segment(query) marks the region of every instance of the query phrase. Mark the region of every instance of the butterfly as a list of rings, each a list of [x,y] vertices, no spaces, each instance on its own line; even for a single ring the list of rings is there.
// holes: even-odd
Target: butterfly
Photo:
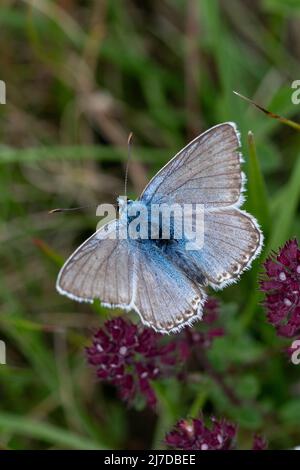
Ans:
[[[170,160],[150,181],[137,201],[129,201],[133,205],[137,204],[149,207],[154,204],[202,204],[204,208],[204,236],[202,249],[186,250],[186,239],[146,239],[114,238],[110,236],[117,226],[128,223],[124,217],[110,222],[98,230],[74,252],[66,262],[59,273],[56,285],[58,292],[78,301],[92,302],[99,298],[104,306],[136,311],[144,324],[161,333],[176,332],[202,318],[207,286],[219,290],[238,280],[242,272],[249,268],[252,262],[260,253],[263,242],[263,235],[255,218],[241,209],[244,199],[245,176],[241,169],[242,158],[239,135],[235,123],[227,122],[215,126],[198,136]]]

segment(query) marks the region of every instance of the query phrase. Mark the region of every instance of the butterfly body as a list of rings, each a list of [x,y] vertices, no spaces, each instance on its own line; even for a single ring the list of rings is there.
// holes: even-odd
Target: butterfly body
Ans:
[[[165,253],[167,257],[171,260],[173,264],[183,271],[188,278],[197,284],[201,286],[207,286],[207,280],[203,272],[202,272],[200,264],[196,262],[192,255],[192,251],[187,251],[185,248],[186,241],[177,240],[172,243],[170,243],[165,246]]]
[[[206,295],[205,286],[221,289],[238,280],[241,273],[250,267],[252,261],[261,251],[263,236],[254,217],[241,210],[245,180],[242,172],[239,136],[234,123],[224,123],[210,129],[196,138],[175,156],[149,183],[137,201],[129,201],[119,198],[119,218],[102,227],[74,252],[64,265],[58,277],[57,288],[59,292],[76,300],[91,302],[97,297],[104,305],[138,312],[143,323],[162,333],[175,332],[201,318]],[[182,232],[182,227],[190,228],[189,232],[202,233],[201,244],[190,247],[190,238]],[[201,224],[197,225],[193,217],[186,210],[186,205],[190,207],[201,206],[202,210]],[[184,222],[178,217],[184,212]]]

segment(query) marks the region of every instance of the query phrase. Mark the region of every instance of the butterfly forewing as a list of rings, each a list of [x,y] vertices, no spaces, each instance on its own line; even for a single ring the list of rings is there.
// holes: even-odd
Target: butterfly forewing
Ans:
[[[175,156],[166,166],[162,168],[146,187],[140,198],[148,203],[178,203],[182,204],[193,203],[203,204],[207,208],[224,207],[239,204],[243,187],[243,177],[240,166],[239,137],[235,125],[231,123],[225,123],[214,127],[197,137]]]
[[[132,300],[133,290],[133,282],[132,278],[133,266],[132,245],[129,240],[122,240],[111,238],[111,234],[116,228],[116,221],[112,221],[106,228],[104,227],[99,230],[78,248],[66,262],[60,272],[57,281],[57,288],[59,292],[77,300],[91,302],[95,299],[99,299],[104,303],[114,305],[119,305],[124,308],[128,308]]]

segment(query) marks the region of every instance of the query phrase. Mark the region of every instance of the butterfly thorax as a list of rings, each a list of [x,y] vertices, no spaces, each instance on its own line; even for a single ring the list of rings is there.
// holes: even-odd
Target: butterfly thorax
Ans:
[[[128,200],[126,206],[121,202],[120,213],[120,223],[124,224],[127,228],[128,238],[143,244],[146,251],[158,250],[164,254],[172,263],[183,271],[187,277],[198,284],[205,285],[205,277],[197,265],[192,261],[191,254],[186,252],[186,240],[183,238],[177,239],[174,226],[174,217],[170,216],[165,226],[159,210],[157,215],[157,206],[153,212],[153,207],[149,206],[142,201],[136,201]]]
[[[139,200],[137,201],[128,200],[126,203],[119,198],[119,222],[127,227],[128,237],[129,239],[138,240],[150,240],[155,243],[157,240],[164,241],[159,245],[162,247],[170,241],[176,239],[175,221],[175,217],[171,210],[167,217],[164,217],[163,212],[166,208],[165,204],[162,208],[158,205],[149,205],[144,202]]]

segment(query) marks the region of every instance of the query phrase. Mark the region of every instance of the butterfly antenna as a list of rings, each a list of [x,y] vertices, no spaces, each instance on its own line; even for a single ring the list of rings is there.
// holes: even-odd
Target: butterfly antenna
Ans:
[[[98,205],[96,204],[92,204],[94,205],[80,206],[82,207],[68,208],[56,208],[49,211],[48,214],[60,213],[64,212],[68,212],[82,210],[88,208],[95,207]]]
[[[133,135],[133,134],[134,133],[130,132],[127,143],[128,149],[127,161],[126,166],[125,174],[124,191],[125,196],[127,197],[127,190],[128,176],[129,164],[131,156],[131,143]]]
[[[299,131],[300,131],[300,124],[281,116],[270,111],[266,109],[249,98],[239,93],[240,92],[233,91],[234,94],[251,104],[268,116],[272,118],[276,119],[282,123],[287,125]]]

